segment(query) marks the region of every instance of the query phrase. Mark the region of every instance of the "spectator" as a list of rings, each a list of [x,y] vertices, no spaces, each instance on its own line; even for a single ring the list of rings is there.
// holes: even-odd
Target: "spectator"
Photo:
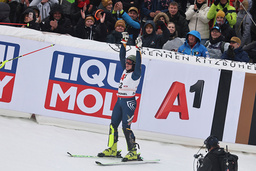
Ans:
[[[238,10],[237,18],[237,22],[235,26],[236,35],[241,39],[241,47],[243,47],[245,45],[250,43],[251,41],[251,27],[252,23],[251,19],[252,17],[250,13],[249,12],[250,8],[249,5],[248,0],[243,0],[243,1],[241,4],[239,0],[236,0],[235,5]]]
[[[49,16],[45,19],[42,21],[41,25],[42,31],[52,32],[57,33],[64,34],[68,34],[73,35],[73,28],[70,19],[65,17],[63,13],[63,11],[61,5],[57,4],[53,4],[55,5],[53,6]]]
[[[176,27],[176,30],[178,30],[178,37],[185,38],[187,33],[189,32],[189,29],[188,24],[186,18],[181,15],[178,11],[178,3],[173,1],[169,5],[167,14],[169,18],[169,21],[175,23]]]
[[[85,11],[85,14],[88,14],[88,6],[90,6],[90,0],[75,0],[74,4],[73,2],[71,6],[70,15],[71,21],[73,26],[76,26],[78,21],[81,17],[81,9],[84,13]]]
[[[70,14],[71,10],[71,8],[72,4],[76,1],[74,0],[60,0],[60,3],[58,3],[62,6],[63,12],[63,13],[65,16],[66,17],[70,19],[71,21],[71,12]]]
[[[256,51],[256,41],[254,41],[250,43],[244,46],[243,45],[243,50],[247,52],[249,57],[252,61],[254,63],[256,63],[256,55],[255,57]]]
[[[34,11],[36,16],[36,23],[39,23],[40,25],[41,21],[40,11],[37,6],[31,6],[30,9],[31,7]]]
[[[169,22],[167,26],[167,27],[170,32],[170,36],[168,41],[164,44],[162,49],[164,49],[177,52],[178,48],[182,45],[184,44],[185,40],[185,38],[180,38],[178,37],[178,33],[176,29],[175,24],[173,22]]]
[[[156,27],[153,21],[152,20],[148,20],[145,24],[143,28],[142,42],[142,46],[145,47],[147,47],[161,49],[163,45],[167,42],[169,37],[170,37],[170,33],[166,26],[165,25],[162,21],[157,21],[158,25],[160,25],[162,30],[163,30],[163,34],[161,35],[156,35]]]
[[[103,11],[111,12],[113,7],[113,3],[112,0],[102,0],[100,6],[99,5],[98,9],[103,9]]]
[[[85,17],[83,13],[82,16],[79,20],[75,30],[76,36],[77,37],[84,39],[96,40],[99,41],[104,41],[106,40],[107,32],[107,28],[104,22],[106,14],[103,14],[103,16],[100,16],[100,23],[97,25],[95,25],[95,21],[94,17],[90,15],[86,16]]]
[[[121,0],[122,4],[123,2],[123,7],[124,11],[128,13],[128,10],[132,7],[134,7],[138,9],[139,8],[140,8],[139,4],[140,0]]]
[[[40,30],[40,26],[39,23],[36,23],[36,17],[35,13],[31,8],[27,8],[23,13],[21,17],[20,23],[25,24],[27,24],[22,26],[24,28],[29,28],[37,30]]]
[[[207,14],[210,8],[209,9],[208,5],[205,0],[196,0],[196,2],[194,5],[190,5],[185,14],[186,14],[186,19],[189,20],[189,26],[188,24],[190,31],[195,30],[199,32],[201,36],[201,44],[203,44],[204,46],[205,42],[209,39],[209,19],[207,18]]]
[[[126,28],[125,21],[123,20],[117,20],[115,26],[115,30],[112,31],[107,37],[107,43],[121,44],[120,41],[122,38],[122,32],[124,32]]]
[[[216,23],[215,25],[220,27],[222,35],[224,36],[224,40],[225,42],[229,42],[232,37],[235,36],[236,36],[235,30],[232,28],[230,26],[226,20],[225,17],[225,13],[222,11],[220,9],[216,15]]]
[[[153,20],[156,26],[156,33],[157,35],[161,35],[163,32],[161,28],[162,27],[158,25],[157,22],[159,20],[163,22],[164,22],[164,23],[167,27],[167,23],[169,23],[169,18],[166,14],[166,13],[161,12],[157,14],[154,18],[154,20]]]
[[[215,26],[211,29],[210,34],[210,38],[207,42],[206,40],[205,46],[207,49],[211,58],[221,59],[222,54],[228,49],[229,45],[229,43],[223,41],[224,39],[224,37],[222,36],[220,28],[217,26]]]
[[[153,20],[156,15],[160,12],[167,12],[168,10],[169,3],[173,1],[171,0],[142,0],[141,7],[141,18],[144,24],[147,20]]]
[[[140,32],[141,24],[139,20],[138,15],[139,12],[137,8],[136,7],[132,7],[128,10],[128,14],[130,17],[135,23],[131,24],[130,25],[124,17],[124,19],[127,23],[127,31],[132,42],[132,43],[130,44],[135,45],[135,41],[137,38]]]
[[[180,13],[186,14],[185,13],[187,9],[187,5],[189,0],[178,0],[173,0],[178,3],[179,7],[179,9]],[[192,1],[192,5],[194,2],[194,0],[191,0],[189,1]]]
[[[249,58],[247,52],[243,51],[242,47],[240,46],[241,44],[241,40],[237,37],[232,37],[230,41],[230,44],[228,50],[226,52],[225,51],[221,57],[222,59],[226,59],[234,61],[247,62],[249,62]]]
[[[16,23],[20,22],[20,17],[24,11],[29,5],[30,1],[28,0],[9,0],[10,12],[9,18],[11,23]]]
[[[4,2],[0,2],[0,22],[3,22],[10,23],[9,15],[10,13],[10,8],[8,4]]]
[[[41,20],[43,20],[48,17],[51,10],[51,6],[52,8],[53,4],[57,4],[58,2],[58,0],[32,0],[32,3],[31,1],[30,6],[37,6],[40,11]]]
[[[93,14],[94,12],[98,10],[99,5],[101,4],[101,0],[90,0],[90,5],[88,11],[88,12]]]
[[[201,44],[200,45],[201,38],[200,33],[197,31],[193,30],[188,33],[187,32],[186,40],[184,44],[178,48],[178,52],[180,52],[180,53],[194,56],[209,57],[209,54],[205,46]]]
[[[131,45],[135,45],[135,41],[139,34],[140,30],[140,23],[138,17],[138,9],[135,7],[131,7],[129,10],[128,15],[123,9],[123,7],[122,2],[117,2],[114,7],[113,12],[112,10],[112,15],[116,17],[116,19],[123,19],[126,23],[126,32],[128,32],[130,39],[129,37],[128,44]],[[119,15],[118,16],[117,11],[119,11]]]
[[[254,21],[256,21],[256,1],[253,1],[252,3],[252,7],[250,11],[250,13],[252,16],[253,21]],[[256,23],[254,22],[253,23],[251,27],[251,39],[252,41],[256,41]]]
[[[216,15],[219,10],[221,10],[225,13],[225,17],[228,22],[228,23],[232,29],[235,24],[236,24],[236,20],[237,16],[235,8],[233,6],[229,5],[229,0],[215,0],[213,4],[211,6],[209,11],[207,15],[207,17],[209,20],[214,19],[214,24],[216,21]]]
[[[110,12],[105,12],[101,9],[99,9],[93,13],[95,19],[95,23],[97,26],[100,22],[101,15],[102,17],[105,13],[106,14],[104,24],[105,22],[105,24],[107,28],[107,34],[109,34],[115,29],[114,25],[115,27],[116,20]]]

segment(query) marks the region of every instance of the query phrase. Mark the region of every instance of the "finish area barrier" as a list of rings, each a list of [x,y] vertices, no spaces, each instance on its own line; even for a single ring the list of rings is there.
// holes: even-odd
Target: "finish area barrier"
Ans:
[[[164,50],[142,48],[142,75],[136,95],[137,107],[133,121],[132,128],[138,130],[187,137],[204,139],[211,134],[216,135],[223,142],[256,145],[256,105],[255,101],[256,87],[256,65],[225,60],[218,60],[184,55]],[[0,108],[4,109],[36,114],[51,117],[96,124],[109,125],[112,111],[117,99],[117,90],[122,71],[119,59],[120,45],[110,44],[88,40],[84,40],[65,35],[50,34],[24,28],[19,28],[4,26],[0,26],[0,61],[4,61],[55,43],[55,46],[6,63],[0,71]],[[134,46],[127,46],[127,55],[135,54],[136,50]]]

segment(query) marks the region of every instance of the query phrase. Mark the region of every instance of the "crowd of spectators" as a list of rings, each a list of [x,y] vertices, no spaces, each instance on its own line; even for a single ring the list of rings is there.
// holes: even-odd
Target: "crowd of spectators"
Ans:
[[[0,24],[29,28],[49,32],[64,34],[68,34],[75,37],[110,43],[120,43],[122,32],[129,32],[129,37],[128,45],[134,45],[137,37],[142,35],[143,47],[153,48],[170,50],[189,55],[248,62],[256,62],[254,55],[256,50],[256,26],[255,22],[256,16],[256,2],[251,0],[0,0]]]

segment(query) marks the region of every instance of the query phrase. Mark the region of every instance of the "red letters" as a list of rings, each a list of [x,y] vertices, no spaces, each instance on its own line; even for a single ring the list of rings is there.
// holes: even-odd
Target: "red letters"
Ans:
[[[178,82],[174,82],[169,90],[155,116],[156,119],[166,119],[170,112],[179,112],[180,118],[180,119],[184,120],[188,120],[189,118],[187,105],[185,89],[185,85],[182,83]],[[173,104],[176,98],[177,98],[178,102],[178,106]]]

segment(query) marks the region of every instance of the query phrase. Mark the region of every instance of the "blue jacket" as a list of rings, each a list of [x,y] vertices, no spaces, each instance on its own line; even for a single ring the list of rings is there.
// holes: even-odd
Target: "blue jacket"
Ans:
[[[194,30],[187,33],[186,38],[186,40],[184,44],[178,48],[178,52],[180,52],[180,53],[194,56],[209,57],[209,54],[206,47],[200,44],[201,38],[200,33],[197,31]],[[188,43],[188,35],[194,35],[198,40],[195,46],[191,49],[190,45]]]
[[[248,52],[243,51],[241,47],[240,47],[236,49],[234,49],[234,51],[235,57],[233,58],[229,57],[227,52],[228,50],[223,53],[221,57],[222,59],[226,59],[236,61],[245,62],[249,62],[249,57],[247,53]]]

